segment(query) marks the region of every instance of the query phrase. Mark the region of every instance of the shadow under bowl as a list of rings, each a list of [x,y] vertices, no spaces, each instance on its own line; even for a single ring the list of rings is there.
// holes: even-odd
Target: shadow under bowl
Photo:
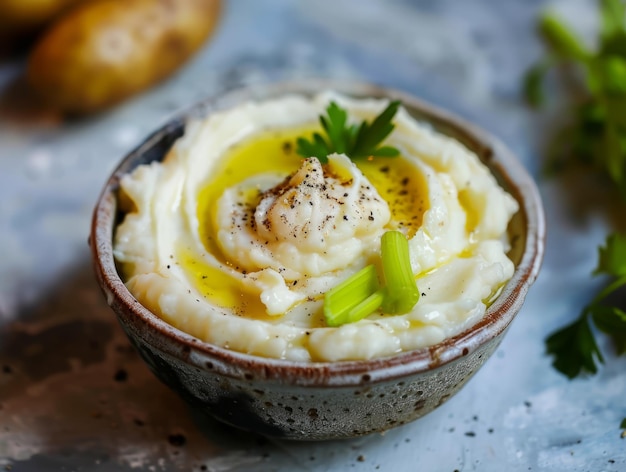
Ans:
[[[462,387],[493,353],[522,305],[529,288],[537,276],[543,258],[545,225],[542,205],[535,184],[524,168],[502,143],[484,131],[457,117],[408,94],[367,84],[313,80],[300,83],[284,83],[247,88],[201,102],[158,129],[124,159],[108,180],[94,210],[90,240],[96,276],[109,304],[132,343],[157,377],[177,392],[196,409],[232,426],[271,437],[305,440],[320,440],[353,437],[386,430],[417,419],[441,405]],[[462,142],[488,166],[499,182],[521,205],[509,226],[512,247],[509,254],[515,265],[515,272],[481,320],[467,330],[438,344],[384,358],[360,361],[308,363],[265,358],[232,351],[206,343],[171,326],[139,303],[127,290],[115,264],[113,253],[113,232],[123,216],[118,207],[119,179],[140,165],[162,160],[176,140],[182,136],[187,119],[207,116],[215,110],[228,108],[249,100],[263,100],[291,93],[311,96],[325,89],[331,89],[354,97],[382,97],[401,100],[405,108],[417,119],[431,124],[435,129]]]

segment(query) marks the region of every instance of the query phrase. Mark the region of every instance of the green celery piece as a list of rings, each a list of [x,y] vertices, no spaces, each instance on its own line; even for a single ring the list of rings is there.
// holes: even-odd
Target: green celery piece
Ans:
[[[381,307],[384,299],[385,293],[384,289],[379,289],[372,294],[360,303],[349,310],[346,316],[346,323],[350,323],[358,321],[368,316]]]
[[[409,312],[415,305],[419,299],[420,294],[410,265],[409,248],[407,239],[400,231],[388,231],[381,237],[381,251],[383,271],[385,280],[385,295],[382,306],[384,312],[388,314],[401,314]]]
[[[357,321],[357,317],[361,314],[366,306],[369,306],[368,298],[374,294],[380,289],[375,266],[369,265],[353,275],[327,292],[324,301],[324,314],[326,322],[328,326],[335,327],[353,321]],[[364,314],[361,318],[366,316],[376,309]]]
[[[555,55],[563,59],[569,59],[584,62],[591,55],[586,48],[564,23],[556,16],[548,13],[541,17],[539,23],[539,31],[551,48]]]
[[[382,306],[384,312],[391,315],[407,313],[414,307],[420,296],[410,264],[408,241],[400,231],[388,231],[381,237],[381,257],[386,286],[380,289],[375,265],[369,265],[344,281],[326,293],[324,301],[324,316],[328,326],[335,327],[361,320],[375,311]]]

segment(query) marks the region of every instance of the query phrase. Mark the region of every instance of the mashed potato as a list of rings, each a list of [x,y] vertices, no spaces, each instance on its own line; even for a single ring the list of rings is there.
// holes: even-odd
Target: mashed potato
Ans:
[[[474,324],[513,273],[514,265],[508,258],[507,226],[518,205],[474,154],[459,143],[418,122],[401,108],[394,119],[395,129],[384,143],[401,150],[398,158],[374,158],[352,161],[342,154],[331,155],[324,166],[315,158],[303,159],[293,151],[297,136],[310,136],[329,102],[334,99],[354,121],[371,120],[389,103],[385,100],[353,99],[329,92],[310,98],[293,95],[258,103],[247,103],[190,124],[163,162],[142,166],[122,179],[121,189],[133,205],[115,234],[115,254],[129,289],[140,302],[174,326],[209,343],[255,355],[303,361],[332,361],[376,358],[434,344]],[[322,309],[324,293],[369,263],[377,263],[382,233],[392,229],[403,231],[409,239],[411,265],[422,297],[409,314],[391,316],[377,311],[361,321],[334,328],[325,325]]]

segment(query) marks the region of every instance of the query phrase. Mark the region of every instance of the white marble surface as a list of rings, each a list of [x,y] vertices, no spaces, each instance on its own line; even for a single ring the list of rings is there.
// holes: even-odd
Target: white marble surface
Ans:
[[[626,471],[626,439],[620,439],[619,421],[626,416],[626,358],[616,358],[606,345],[607,365],[595,376],[569,381],[552,369],[542,343],[547,334],[574,317],[602,282],[589,277],[595,263],[597,244],[603,240],[610,212],[595,188],[583,191],[560,180],[542,179],[538,150],[554,115],[527,111],[518,92],[523,71],[542,53],[534,32],[534,17],[540,9],[553,4],[590,38],[595,26],[593,1],[440,0],[400,1],[319,0],[314,2],[233,0],[228,2],[218,33],[199,55],[173,79],[109,112],[87,120],[66,124],[49,115],[24,118],[5,104],[24,63],[19,59],[0,66],[0,154],[0,468],[16,471],[240,471],[422,470],[429,471]],[[241,84],[311,76],[352,77],[406,90],[469,118],[502,138],[537,178],[546,206],[549,234],[544,268],[524,307],[495,355],[458,395],[426,418],[380,435],[340,442],[300,443],[269,441],[194,418],[183,402],[153,378],[132,350],[103,300],[92,275],[86,241],[92,207],[108,173],[128,150],[173,112],[201,98]]]

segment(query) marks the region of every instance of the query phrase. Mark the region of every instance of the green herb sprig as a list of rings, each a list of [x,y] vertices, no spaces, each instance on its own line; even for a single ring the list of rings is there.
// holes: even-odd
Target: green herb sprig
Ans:
[[[327,155],[334,153],[345,154],[352,159],[366,158],[370,156],[381,157],[397,157],[400,151],[392,146],[379,146],[395,127],[392,121],[400,105],[400,101],[393,101],[370,123],[364,121],[359,125],[353,124],[349,126],[347,112],[333,100],[326,109],[327,116],[320,115],[320,123],[327,137],[316,131],[311,140],[301,137],[296,140],[296,153],[305,158],[316,157],[323,163],[327,163]]]
[[[419,300],[419,293],[410,264],[408,245],[405,235],[397,231],[388,231],[381,237],[381,258],[385,284],[379,282],[376,267],[371,264],[353,275],[326,293],[324,299],[324,314],[327,325],[333,327],[357,321],[366,317],[381,307],[386,314],[407,313]],[[394,128],[393,119],[399,108],[401,101],[393,101],[370,123],[363,121],[359,124],[348,124],[348,112],[332,100],[326,109],[326,114],[319,117],[321,126],[327,137],[316,131],[311,140],[301,137],[296,140],[296,153],[305,158],[316,157],[323,163],[328,163],[327,155],[334,153],[343,153],[353,160],[371,157],[395,157],[399,155],[399,150],[390,146],[379,146]]]
[[[626,203],[626,51],[625,4],[619,0],[599,0],[601,26],[597,51],[590,50],[556,15],[548,13],[542,16],[539,22],[539,31],[547,46],[549,53],[547,58],[528,71],[523,89],[529,102],[539,106],[545,99],[542,86],[545,74],[553,67],[576,65],[583,76],[568,76],[576,85],[571,100],[573,104],[572,119],[555,137],[551,152],[548,156],[548,171],[560,170],[573,164],[589,167],[612,182],[622,204]],[[582,311],[574,322],[549,336],[546,341],[547,352],[554,357],[553,366],[571,379],[584,371],[594,374],[604,359],[597,343],[593,326],[611,338],[618,354],[626,353],[626,313],[620,307],[610,305],[609,295],[626,287],[626,236],[615,233],[607,237],[605,245],[599,249],[599,262],[594,274],[603,274],[611,280]]]
[[[554,356],[554,364],[555,368],[570,378],[574,378],[584,370],[591,373],[597,373],[597,364],[605,362],[594,337],[590,324],[592,322],[596,328],[611,337],[618,353],[622,354],[626,352],[626,313],[618,307],[607,304],[607,297],[619,289],[626,286],[626,236],[613,234],[608,237],[605,245],[599,248],[599,265],[593,274],[606,275],[612,278],[612,282],[599,292],[589,304],[583,308],[580,315],[574,322],[552,334],[546,341],[548,353]]]
[[[324,303],[324,314],[327,325],[335,327],[360,320],[382,307],[384,313],[394,315],[406,313],[412,309],[419,299],[420,295],[410,264],[408,242],[405,236],[400,231],[388,231],[381,237],[381,259],[384,277],[384,284],[379,283],[376,268],[372,263],[353,275],[326,293]]]
[[[572,98],[573,106],[572,119],[558,134],[548,156],[549,170],[558,170],[568,166],[573,159],[579,164],[591,167],[607,177],[616,185],[622,196],[626,199],[626,50],[625,7],[621,0],[600,0],[602,22],[598,50],[592,51],[553,13],[544,14],[539,21],[539,31],[547,46],[549,53],[548,57],[533,67],[526,75],[524,85],[525,94],[530,104],[538,106],[546,100],[542,86],[545,75],[552,67],[564,65],[577,65],[582,73],[582,77],[570,76],[570,83],[574,81],[575,94]]]

